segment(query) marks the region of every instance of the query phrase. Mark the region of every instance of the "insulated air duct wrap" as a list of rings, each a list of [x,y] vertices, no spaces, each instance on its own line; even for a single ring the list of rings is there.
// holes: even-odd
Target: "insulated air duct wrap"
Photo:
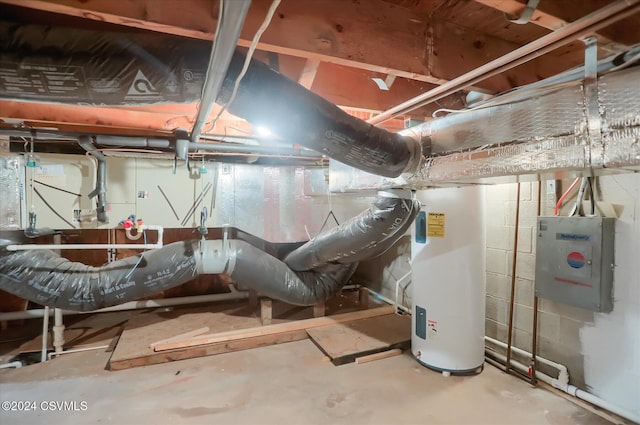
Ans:
[[[6,252],[1,247],[0,276],[0,289],[39,304],[76,311],[90,311],[138,299],[185,283],[196,277],[197,273],[196,245],[191,241],[183,241],[167,245],[158,250],[145,252],[140,256],[129,257],[100,267],[94,267],[68,260],[49,250]]]
[[[322,233],[288,255],[284,261],[292,269],[298,271],[312,270],[320,268],[328,264],[349,264],[380,255],[393,245],[407,230],[419,210],[419,202],[399,197],[390,192],[381,192],[370,208],[337,227]]]
[[[256,125],[264,126],[287,140],[317,151],[337,160],[368,172],[389,177],[396,177],[407,171],[413,171],[417,168],[421,155],[421,147],[415,140],[378,128],[348,114],[335,105],[271,69],[264,63],[252,60],[238,88],[237,95],[228,108],[230,112]],[[235,82],[242,68],[245,58],[240,52],[235,52],[217,102],[225,105],[230,99]]]
[[[204,240],[181,241],[100,267],[93,267],[67,260],[50,250],[12,251],[0,247],[0,288],[15,295],[43,305],[77,311],[90,311],[138,299],[187,282],[200,274],[228,273],[233,280],[244,287],[252,288],[268,296],[296,305],[311,305],[329,298],[348,282],[360,261],[376,257],[386,251],[405,233],[419,210],[420,203],[384,192],[377,198],[371,208],[354,218],[333,229],[328,229],[287,257],[299,270],[295,270],[283,261],[243,241]]]
[[[236,249],[236,267],[230,274],[233,280],[247,287],[253,288],[270,297],[281,300],[294,305],[312,305],[330,298],[338,292],[347,282],[355,271],[357,264],[332,266],[332,270],[325,270],[321,273],[313,271],[299,272],[293,271],[283,262],[243,241],[234,241]]]

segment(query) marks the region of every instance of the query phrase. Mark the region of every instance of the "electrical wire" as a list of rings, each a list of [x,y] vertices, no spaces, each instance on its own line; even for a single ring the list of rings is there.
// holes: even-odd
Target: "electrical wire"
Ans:
[[[582,178],[580,186],[578,190],[578,194],[577,195],[575,204],[569,216],[579,216],[583,214],[581,214],[582,208],[582,201],[584,197],[584,193],[586,188],[587,182],[587,178]]]
[[[32,190],[53,213],[59,218],[72,228],[76,230],[77,227],[67,220],[52,207],[34,186],[32,183]],[[33,203],[33,199],[32,197],[32,201]]]
[[[137,268],[143,259],[144,253],[145,252],[141,253],[139,258],[138,259],[138,260],[131,270],[129,271],[125,277],[125,279],[128,279],[130,276]],[[146,230],[144,230],[142,231],[144,239],[144,244],[146,245],[147,243]]]
[[[567,197],[577,184],[580,180],[580,176],[574,180],[574,181],[569,187],[562,195],[559,199],[554,209],[554,215],[557,216],[559,215],[559,210],[562,205],[562,204]]]
[[[228,101],[220,110],[212,122],[211,127],[214,128],[216,123],[236,97],[240,82],[246,73],[257,45],[262,35],[269,25],[275,12],[281,1],[282,0],[273,0],[273,1],[267,13],[263,22],[256,32],[250,46],[245,59],[242,69],[235,82],[232,93]]]
[[[35,180],[34,181],[34,182],[43,186],[53,189],[69,194],[79,197],[81,196],[81,194],[73,192],[63,189],[59,188],[55,186],[51,185]]]

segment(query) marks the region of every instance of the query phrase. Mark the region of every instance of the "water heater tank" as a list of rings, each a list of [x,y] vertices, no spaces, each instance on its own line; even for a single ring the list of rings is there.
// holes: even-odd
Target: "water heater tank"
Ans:
[[[471,187],[434,189],[420,192],[418,198],[423,205],[412,231],[412,351],[418,362],[432,369],[446,373],[470,373],[481,370],[484,361],[485,309],[485,250],[484,189],[478,185]]]

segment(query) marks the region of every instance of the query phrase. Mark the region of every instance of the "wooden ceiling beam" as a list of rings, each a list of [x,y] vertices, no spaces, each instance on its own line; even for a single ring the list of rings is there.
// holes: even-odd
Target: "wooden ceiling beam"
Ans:
[[[459,57],[453,52],[438,57],[436,53],[451,51],[450,45],[472,50],[474,54],[466,55],[461,51],[459,56],[471,57],[474,67],[495,59],[499,54],[519,48],[518,44],[490,37],[492,48],[482,42],[489,37],[458,26],[429,20],[427,16],[378,0],[356,1],[335,0],[313,1],[283,0],[257,48],[262,50],[402,77],[434,84],[441,84],[462,75]],[[218,14],[213,10],[216,2],[208,0],[0,0],[0,4],[6,4],[148,30],[188,37],[212,40]],[[263,19],[272,0],[253,0],[239,42],[241,46],[247,47]],[[517,70],[521,81],[534,81],[557,72],[558,65],[563,59],[543,57],[533,63],[524,65]],[[479,84],[474,89],[487,92],[498,92],[514,87],[509,83],[517,79],[506,72],[502,80],[493,79]],[[460,38],[466,40],[465,44],[459,43]],[[564,69],[576,64],[570,63]]]
[[[543,1],[534,12],[529,22],[534,25],[553,31],[566,26],[569,22],[553,14],[543,11],[545,5]],[[525,8],[525,3],[517,0],[473,0],[476,2],[486,6],[510,15],[519,16]],[[595,36],[597,37],[600,48],[606,51],[615,53],[626,50],[627,46],[621,43],[616,42],[601,34],[596,33]]]

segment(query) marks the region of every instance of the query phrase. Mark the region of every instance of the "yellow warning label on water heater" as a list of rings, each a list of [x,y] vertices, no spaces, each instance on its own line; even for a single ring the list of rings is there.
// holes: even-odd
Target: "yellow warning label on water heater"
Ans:
[[[427,237],[436,237],[445,238],[445,213],[432,213],[428,213],[427,228]]]

